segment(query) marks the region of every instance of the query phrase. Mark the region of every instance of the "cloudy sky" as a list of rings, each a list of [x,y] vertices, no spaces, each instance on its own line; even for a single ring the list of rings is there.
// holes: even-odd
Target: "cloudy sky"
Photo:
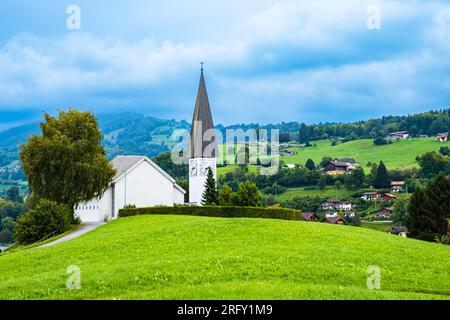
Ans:
[[[138,0],[1,0],[0,5],[0,129],[39,118],[44,110],[49,112],[70,107],[102,113],[126,111],[135,111],[162,118],[191,119],[199,75],[199,62],[204,60],[208,89],[216,123],[301,121],[306,123],[359,120],[389,114],[405,114],[450,106],[450,1],[312,0],[174,0],[160,1]],[[78,5],[81,13],[81,30],[71,30],[66,25],[74,26],[66,9],[71,5]]]

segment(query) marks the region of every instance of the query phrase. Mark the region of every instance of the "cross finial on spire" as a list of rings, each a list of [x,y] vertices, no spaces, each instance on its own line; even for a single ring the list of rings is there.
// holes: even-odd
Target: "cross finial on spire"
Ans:
[[[204,64],[206,63],[202,62],[200,63],[201,67],[201,71],[205,70],[204,69]]]

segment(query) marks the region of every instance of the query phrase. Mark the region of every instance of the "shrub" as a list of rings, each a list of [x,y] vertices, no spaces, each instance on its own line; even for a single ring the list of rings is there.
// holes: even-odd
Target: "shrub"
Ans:
[[[123,209],[119,211],[119,218],[140,215],[149,215],[153,214],[158,215],[181,215],[202,216],[231,218],[264,218],[290,220],[301,220],[301,211],[297,210],[273,207],[256,207],[216,206],[205,206],[201,207],[193,206],[178,206],[174,207],[155,207],[131,209]]]
[[[55,236],[63,233],[69,229],[72,214],[71,210],[52,201],[44,199],[40,199],[32,209],[18,219],[18,223],[15,229],[14,237],[17,242],[21,244],[30,244],[38,242],[48,237]]]

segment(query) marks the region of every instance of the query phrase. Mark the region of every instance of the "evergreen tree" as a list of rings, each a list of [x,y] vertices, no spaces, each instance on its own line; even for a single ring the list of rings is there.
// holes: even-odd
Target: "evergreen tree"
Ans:
[[[420,188],[412,195],[408,209],[409,214],[407,221],[408,233],[410,237],[427,241],[435,241],[436,237],[441,237],[447,234],[448,219],[450,218],[450,180],[443,175],[438,175],[427,188]]]
[[[315,170],[316,168],[314,161],[312,159],[308,159],[305,165],[306,168],[310,170]]]
[[[219,203],[219,195],[216,186],[216,182],[214,178],[212,169],[208,167],[208,171],[207,178],[205,184],[205,190],[202,195],[202,204],[205,205],[218,205]]]
[[[376,173],[375,178],[373,182],[373,186],[378,189],[387,188],[391,187],[390,186],[390,182],[388,174],[386,167],[383,162],[384,161],[380,161],[380,163],[378,166]]]

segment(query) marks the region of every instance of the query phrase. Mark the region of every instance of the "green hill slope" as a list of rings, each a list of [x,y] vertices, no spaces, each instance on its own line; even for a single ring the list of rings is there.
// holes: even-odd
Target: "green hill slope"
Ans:
[[[411,139],[395,141],[391,145],[378,146],[374,145],[372,140],[357,140],[332,146],[330,140],[313,142],[317,146],[306,148],[294,148],[297,154],[290,156],[284,156],[280,158],[287,163],[304,165],[309,157],[317,163],[321,161],[322,157],[343,158],[348,157],[353,158],[359,162],[366,170],[371,170],[366,166],[368,162],[378,162],[382,159],[389,169],[417,167],[416,157],[430,151],[439,151],[439,147],[450,147],[450,142],[442,143],[438,142],[433,138],[422,138],[418,139]]]
[[[360,228],[301,222],[255,219],[229,219],[177,216],[138,216],[116,220],[77,239],[50,248],[36,248],[0,256],[0,299],[180,299],[371,299],[450,298],[450,247],[392,236],[379,232]],[[66,272],[69,265],[78,265],[81,270],[81,290],[68,291],[65,285],[68,276]],[[366,285],[368,275],[367,269],[371,264],[381,267],[381,290],[369,290]]]

